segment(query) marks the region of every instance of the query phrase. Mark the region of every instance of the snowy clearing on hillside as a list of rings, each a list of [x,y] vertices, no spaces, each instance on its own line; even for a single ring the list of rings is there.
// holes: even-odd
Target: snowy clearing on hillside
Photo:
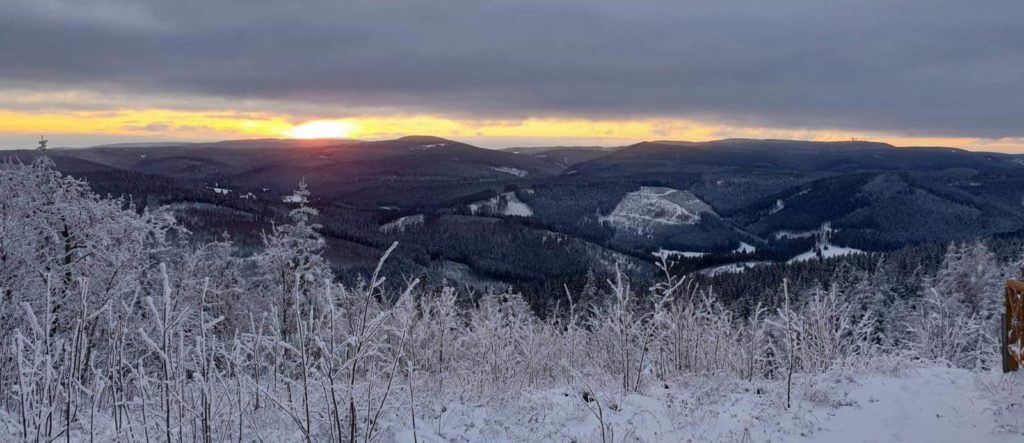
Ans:
[[[534,211],[525,203],[518,199],[518,198],[514,192],[507,192],[502,195],[505,201],[505,207],[502,213],[504,215],[526,217],[532,216]]]
[[[282,197],[282,202],[287,203],[307,203],[308,201],[307,197],[297,194],[293,194]]]
[[[808,231],[779,231],[772,234],[775,239],[784,239],[809,238],[819,234],[819,230],[810,230]]]
[[[693,251],[681,251],[662,249],[658,249],[660,250],[652,252],[652,255],[659,258],[664,257],[669,259],[673,257],[692,258],[698,258],[715,254],[714,253]],[[742,254],[752,254],[758,249],[754,246],[744,242],[741,242],[739,247],[734,249],[729,253]]]
[[[639,190],[626,194],[611,213],[601,219],[610,223],[614,228],[642,234],[650,233],[658,227],[676,225],[691,225],[699,222],[703,213],[715,214],[712,208],[689,191],[663,187],[645,187]]]
[[[468,205],[471,214],[475,215],[485,210],[488,212],[493,212],[498,205],[499,201],[499,197],[493,197],[487,200],[475,202]]]
[[[853,248],[838,246],[830,244],[826,244],[816,247],[812,250],[798,255],[787,262],[790,263],[795,263],[814,259],[819,257],[824,258],[829,258],[854,254],[863,254],[865,251]]]
[[[505,173],[513,175],[517,177],[524,177],[528,175],[527,171],[515,168],[509,167],[492,167],[491,169],[496,171]]]
[[[773,262],[767,261],[748,261],[744,262],[739,262],[700,270],[699,273],[710,276],[715,276],[724,273],[739,273],[744,272],[754,267],[762,265],[770,264]]]
[[[506,192],[484,201],[476,202],[468,205],[470,212],[475,215],[479,213],[487,215],[499,215],[529,217],[533,215],[532,209],[518,198],[514,192]]]
[[[418,214],[417,215],[405,216],[380,226],[378,230],[386,233],[395,231],[402,232],[408,227],[424,224],[424,214]]]
[[[738,247],[731,252],[735,253],[744,254],[755,253],[757,249],[756,247],[745,242],[741,242],[739,247]]]
[[[423,150],[443,147],[447,146],[447,143],[431,143],[427,144],[415,145],[409,147],[410,150]]]
[[[662,249],[657,250],[659,251],[652,252],[652,255],[659,258],[663,257],[668,258],[674,257],[693,258],[697,258],[705,256],[711,254],[705,252],[683,251],[668,250]]]

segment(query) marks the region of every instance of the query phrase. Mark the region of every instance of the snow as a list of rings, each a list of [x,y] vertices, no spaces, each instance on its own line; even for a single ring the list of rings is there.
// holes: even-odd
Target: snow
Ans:
[[[838,246],[828,243],[827,243],[822,246],[817,246],[812,250],[798,255],[788,261],[788,263],[793,263],[811,260],[818,257],[818,251],[820,250],[822,258],[829,258],[855,254],[861,254],[866,252],[864,251],[853,248]]]
[[[663,248],[651,253],[654,257],[664,257],[669,258],[673,256],[687,258],[698,258],[711,255],[714,253],[693,251],[684,251],[668,250]],[[748,254],[756,252],[756,247],[741,241],[740,246],[729,252],[740,254]]]
[[[989,374],[973,374],[965,370],[930,367],[913,370],[911,374],[903,377],[872,377],[863,381],[848,394],[852,406],[838,408],[825,415],[820,425],[821,429],[811,440],[841,443],[846,442],[1004,442],[1014,438],[1004,431],[993,412],[998,410],[989,393],[984,391],[985,381],[991,382],[1005,376]],[[793,441],[808,441],[800,438]],[[1018,438],[1022,437],[1018,428]]]
[[[785,231],[780,231],[775,233],[775,238],[803,238],[816,237],[816,245],[809,251],[799,254],[791,259],[786,263],[793,263],[806,261],[818,258],[829,258],[855,254],[866,253],[861,250],[849,247],[837,246],[831,243],[832,234],[838,231],[833,229],[830,222],[824,222],[818,230],[794,233]]]
[[[444,147],[449,143],[429,143],[427,144],[413,145],[408,149],[413,150],[423,150]]]
[[[232,192],[231,189],[220,187],[219,183],[214,183],[212,186],[208,185],[207,188],[213,191],[218,194],[225,195],[230,194],[228,193]]]
[[[719,266],[698,271],[702,274],[710,276],[715,276],[724,273],[739,273],[744,272],[754,267],[771,263],[768,261],[746,261]]]
[[[533,215],[532,209],[525,203],[518,199],[518,198],[514,192],[507,192],[502,195],[506,203],[505,209],[503,211],[503,215],[526,217],[529,217]]]
[[[283,196],[282,201],[286,203],[307,203],[308,199],[301,195],[295,194]]]
[[[679,225],[690,225],[698,223],[704,213],[715,214],[712,208],[689,191],[663,187],[645,187],[627,194],[617,205],[612,213],[601,219],[608,222],[615,228],[640,234],[647,234],[660,227]]]
[[[499,197],[493,197],[487,200],[475,202],[468,205],[471,214],[475,215],[485,209],[492,211],[496,208],[499,202]]]
[[[594,390],[610,441],[667,442],[698,442],[741,441],[862,443],[867,442],[972,442],[981,443],[1015,441],[1024,435],[1017,421],[1024,417],[1011,399],[992,396],[990,385],[1014,388],[1018,395],[1024,386],[1024,378],[1013,375],[982,373],[932,366],[901,370],[897,373],[830,373],[794,379],[793,405],[788,411],[784,406],[784,386],[783,382],[745,381],[710,376],[686,378],[649,387],[641,393],[622,394],[610,388]],[[417,441],[435,442],[450,441],[601,441],[601,423],[594,412],[597,402],[585,402],[580,392],[592,390],[576,386],[564,386],[512,394],[514,400],[472,404],[445,402],[442,417],[422,416],[417,421],[436,425],[417,429]],[[413,442],[413,430],[401,426],[392,434],[396,442]]]
[[[710,254],[705,252],[683,251],[678,251],[672,250],[660,249],[657,251],[651,253],[656,257],[660,257],[664,256],[666,257],[677,256],[687,258],[699,258]]]
[[[814,236],[818,234],[819,230],[799,231],[787,231],[778,231],[773,234],[774,238],[778,239],[789,238],[787,239],[804,238],[809,238]]]
[[[424,214],[418,214],[417,215],[405,216],[383,225],[378,228],[380,232],[384,232],[386,233],[395,231],[402,232],[408,227],[424,224]]]
[[[528,175],[528,171],[511,167],[492,167],[491,169],[496,171],[505,173],[513,175],[517,177],[524,177]]]
[[[468,205],[470,212],[475,215],[479,213],[488,214],[493,214],[498,213],[502,215],[510,216],[529,217],[533,215],[532,209],[524,202],[517,197],[515,192],[506,192],[495,197]],[[501,202],[504,202],[504,206],[499,213],[498,208],[502,206]]]
[[[739,247],[731,251],[734,253],[747,254],[756,252],[757,248],[747,243],[741,242]]]

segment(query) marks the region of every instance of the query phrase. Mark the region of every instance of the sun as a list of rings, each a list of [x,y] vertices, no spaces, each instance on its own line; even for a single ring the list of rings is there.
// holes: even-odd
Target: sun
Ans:
[[[290,137],[298,139],[337,138],[344,138],[349,136],[354,130],[354,124],[348,121],[340,120],[314,120],[292,127],[287,134]]]

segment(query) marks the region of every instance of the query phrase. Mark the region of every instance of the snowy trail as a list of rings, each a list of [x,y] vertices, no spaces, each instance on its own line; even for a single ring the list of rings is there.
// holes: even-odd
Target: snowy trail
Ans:
[[[806,436],[793,436],[792,441],[815,441],[848,443],[859,442],[1000,442],[1024,440],[1019,433],[1015,436],[999,423],[1000,415],[985,384],[1000,385],[1000,391],[1006,392],[1007,386],[1020,393],[1021,379],[1016,377],[1005,377],[993,374],[974,374],[963,370],[940,368],[921,368],[899,377],[874,377],[865,380],[849,392],[849,399],[855,404],[831,410],[821,420],[818,430]],[[1016,418],[1004,417],[1013,421],[1020,418],[1019,413]]]

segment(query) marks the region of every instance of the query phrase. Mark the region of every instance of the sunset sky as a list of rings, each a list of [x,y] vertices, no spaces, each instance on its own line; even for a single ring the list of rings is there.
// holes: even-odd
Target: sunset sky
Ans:
[[[376,139],[420,133],[455,138],[488,147],[581,144],[617,145],[646,140],[704,140],[736,137],[828,140],[871,139],[902,145],[940,145],[1024,153],[1024,3],[1019,0],[961,1],[938,0],[778,1],[443,0],[165,1],[79,0],[0,0],[0,149],[30,148],[42,133],[57,147],[138,141],[200,141],[244,138],[329,137]]]

